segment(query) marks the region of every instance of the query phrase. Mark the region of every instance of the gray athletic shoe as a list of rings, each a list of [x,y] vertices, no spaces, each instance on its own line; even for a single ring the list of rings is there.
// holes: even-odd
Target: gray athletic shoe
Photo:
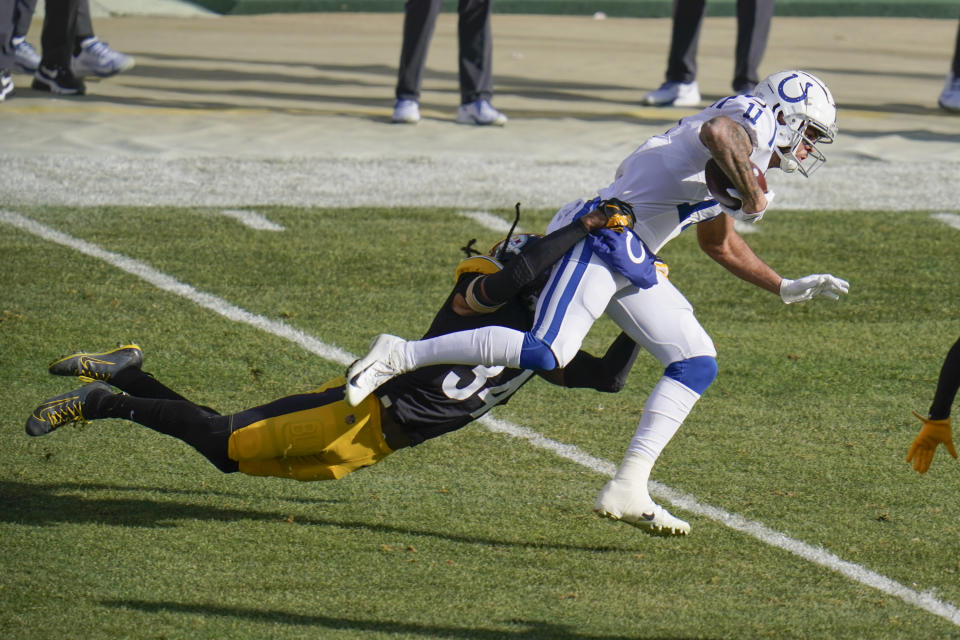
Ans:
[[[31,436],[40,436],[49,433],[66,424],[87,420],[84,413],[87,409],[86,404],[91,393],[105,392],[109,394],[114,393],[110,386],[100,381],[94,381],[80,388],[49,399],[36,408],[26,422],[25,429],[27,434]]]
[[[137,344],[119,345],[114,350],[98,353],[81,352],[60,358],[49,365],[49,372],[55,375],[80,377],[95,380],[110,381],[112,377],[122,370],[128,367],[141,367],[143,360],[142,350]]]

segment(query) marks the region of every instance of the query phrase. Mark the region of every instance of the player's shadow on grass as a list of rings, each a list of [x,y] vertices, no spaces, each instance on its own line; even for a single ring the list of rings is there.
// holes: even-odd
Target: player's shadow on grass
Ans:
[[[627,547],[571,544],[509,540],[387,525],[354,520],[316,517],[288,510],[267,511],[238,507],[221,507],[162,499],[98,497],[75,494],[102,491],[130,490],[126,487],[58,483],[53,485],[46,485],[0,481],[0,522],[32,526],[52,526],[58,524],[87,524],[92,523],[126,527],[159,528],[177,527],[180,521],[257,522],[272,522],[282,526],[309,526],[394,535],[414,536],[488,547],[603,553],[630,553],[635,550]],[[212,491],[198,496],[217,496]],[[230,495],[232,501],[239,496]]]
[[[401,622],[347,619],[315,614],[302,614],[279,611],[267,611],[240,607],[199,605],[164,601],[154,602],[138,600],[103,600],[99,603],[108,607],[132,609],[148,613],[170,613],[191,614],[207,617],[232,617],[255,623],[281,624],[308,627],[320,627],[332,630],[354,632],[376,632],[392,635],[413,635],[437,638],[472,640],[680,640],[680,636],[618,635],[601,635],[576,631],[567,626],[543,621],[515,620],[503,621],[503,627],[513,626],[513,629],[505,628],[492,629],[431,625]]]

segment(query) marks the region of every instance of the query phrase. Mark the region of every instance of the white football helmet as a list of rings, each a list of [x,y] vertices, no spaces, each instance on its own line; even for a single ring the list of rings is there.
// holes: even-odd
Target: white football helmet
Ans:
[[[776,151],[781,160],[780,167],[784,172],[791,173],[798,170],[805,176],[809,176],[819,165],[825,162],[825,156],[816,148],[816,144],[831,144],[837,135],[836,115],[837,111],[833,96],[824,82],[812,74],[797,70],[774,73],[761,81],[753,91],[753,95],[764,101],[777,118],[777,129],[775,141]],[[796,154],[802,144],[811,148],[803,161]]]

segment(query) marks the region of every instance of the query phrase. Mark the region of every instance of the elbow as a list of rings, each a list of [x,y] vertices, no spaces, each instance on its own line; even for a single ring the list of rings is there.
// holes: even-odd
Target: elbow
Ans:
[[[724,257],[727,253],[724,245],[720,244],[709,243],[701,242],[700,245],[701,250],[713,260],[722,264]]]
[[[734,122],[725,116],[719,116],[705,122],[701,127],[700,134],[700,140],[711,152],[711,154],[716,155],[718,150],[729,144],[730,123]]]

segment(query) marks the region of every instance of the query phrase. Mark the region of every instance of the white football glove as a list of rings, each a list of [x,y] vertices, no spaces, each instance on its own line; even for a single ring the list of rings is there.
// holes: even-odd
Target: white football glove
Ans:
[[[794,280],[783,278],[780,287],[780,296],[786,304],[808,300],[817,297],[823,297],[838,300],[841,293],[846,294],[849,289],[849,282],[835,277],[829,274],[813,274]]]
[[[739,209],[732,209],[721,204],[719,205],[722,211],[739,221],[751,223],[759,222],[762,218],[767,209],[774,198],[775,194],[772,190],[764,193],[767,200],[767,205],[762,211],[749,213]],[[742,202],[743,199],[738,190],[734,188],[728,188],[727,191],[731,196]]]

